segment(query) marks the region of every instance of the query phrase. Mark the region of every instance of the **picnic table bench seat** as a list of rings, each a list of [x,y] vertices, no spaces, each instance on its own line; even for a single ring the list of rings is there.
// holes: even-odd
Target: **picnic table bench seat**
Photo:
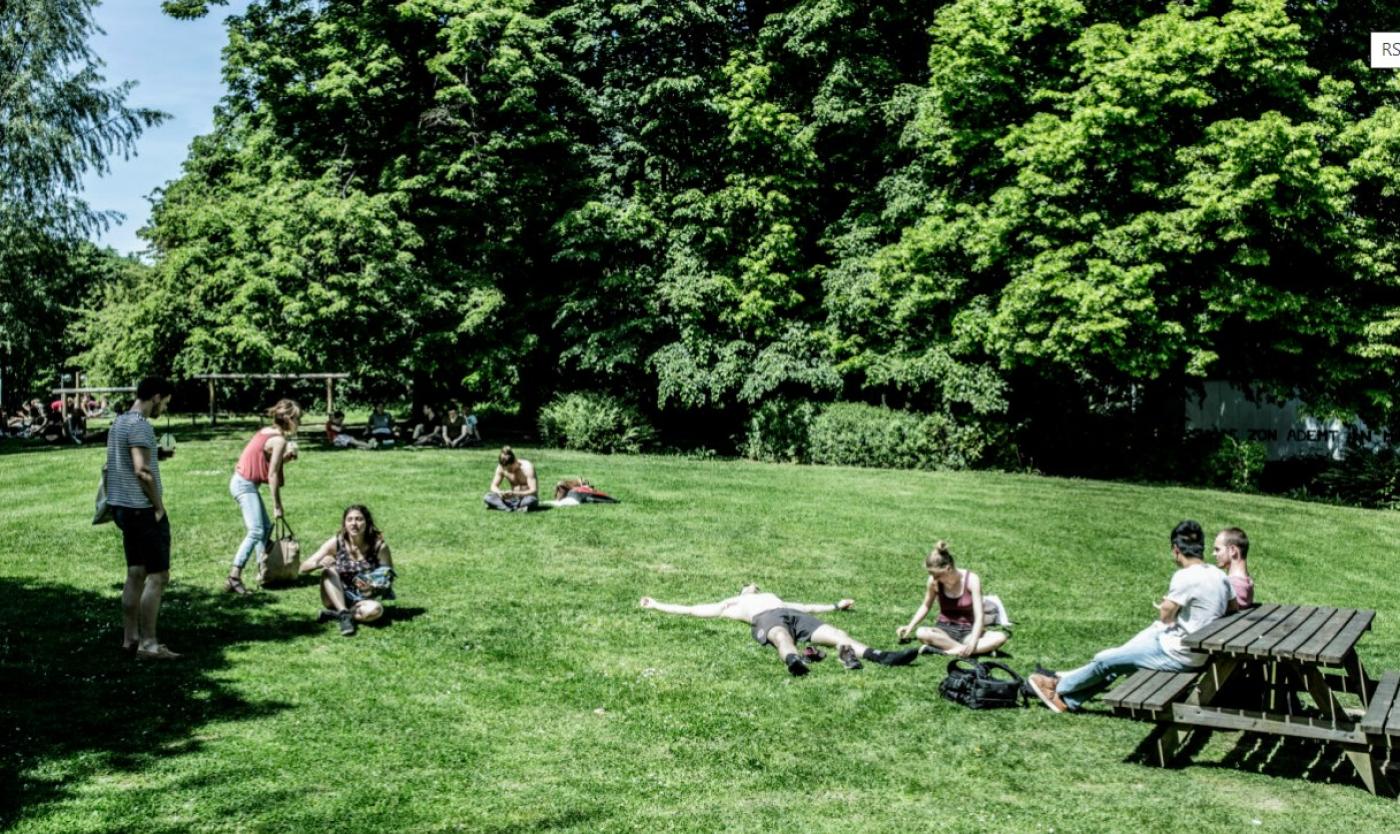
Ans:
[[[1176,672],[1143,669],[1136,672],[1104,696],[1104,702],[1120,714],[1144,720],[1157,721],[1170,718],[1172,704],[1187,697],[1201,675],[1200,671]]]
[[[1359,726],[1362,732],[1373,739],[1374,743],[1387,747],[1400,746],[1395,742],[1400,741],[1400,671],[1387,671],[1382,675]]]

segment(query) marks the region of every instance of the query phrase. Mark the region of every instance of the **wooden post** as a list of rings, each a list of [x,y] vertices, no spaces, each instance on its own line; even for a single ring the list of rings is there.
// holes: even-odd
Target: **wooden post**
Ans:
[[[334,382],[333,378],[328,377],[326,380],[326,414],[328,419],[333,413],[333,386]]]
[[[210,421],[211,428],[216,424],[215,389],[214,380],[211,378],[207,380],[209,397]]]

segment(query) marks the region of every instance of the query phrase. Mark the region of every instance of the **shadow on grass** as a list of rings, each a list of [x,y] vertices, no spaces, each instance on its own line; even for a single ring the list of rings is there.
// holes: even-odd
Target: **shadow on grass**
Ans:
[[[1181,747],[1173,763],[1172,768],[1196,767],[1221,769],[1317,783],[1353,786],[1364,791],[1366,787],[1341,748],[1316,741],[1250,732],[1226,734],[1235,737],[1235,744],[1219,762],[1194,761],[1194,757],[1202,751],[1214,734],[1208,730],[1194,730]],[[1156,767],[1156,753],[1149,737],[1125,760],[1130,763]]]
[[[51,444],[38,440],[7,438],[0,441],[0,456],[34,453],[56,453],[66,449],[78,449],[83,448],[73,443],[61,444]]]
[[[60,801],[81,788],[86,777],[140,771],[159,760],[200,750],[199,728],[213,722],[254,719],[276,713],[287,706],[274,701],[250,702],[215,677],[230,665],[224,650],[236,643],[291,640],[319,631],[313,622],[272,612],[256,600],[232,607],[222,595],[178,585],[168,587],[161,614],[161,634],[183,658],[172,662],[140,661],[121,652],[119,593],[102,594],[60,585],[0,578],[0,598],[5,601],[6,625],[0,632],[0,824],[2,830],[44,805]]]

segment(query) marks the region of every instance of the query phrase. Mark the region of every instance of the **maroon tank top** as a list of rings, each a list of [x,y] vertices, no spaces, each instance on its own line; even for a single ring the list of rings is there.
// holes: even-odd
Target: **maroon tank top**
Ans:
[[[937,621],[941,623],[957,624],[970,626],[974,624],[973,597],[970,590],[970,579],[972,575],[970,571],[962,570],[960,574],[962,578],[963,592],[961,596],[954,598],[947,597],[940,585],[937,589],[937,594],[940,612]]]

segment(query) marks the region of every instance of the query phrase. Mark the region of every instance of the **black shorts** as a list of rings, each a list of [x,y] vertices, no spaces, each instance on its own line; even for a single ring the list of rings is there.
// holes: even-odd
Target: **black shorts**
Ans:
[[[170,566],[171,536],[168,514],[157,523],[154,508],[136,508],[112,507],[116,525],[122,531],[125,556],[128,567],[143,567],[149,575],[168,571]]]
[[[972,625],[944,622],[936,622],[934,628],[943,632],[957,642],[963,643],[972,630]]]
[[[768,633],[772,628],[780,626],[785,628],[796,642],[809,642],[814,632],[825,624],[811,615],[789,608],[778,608],[765,611],[756,616],[752,624],[752,636],[761,645],[769,645]]]

